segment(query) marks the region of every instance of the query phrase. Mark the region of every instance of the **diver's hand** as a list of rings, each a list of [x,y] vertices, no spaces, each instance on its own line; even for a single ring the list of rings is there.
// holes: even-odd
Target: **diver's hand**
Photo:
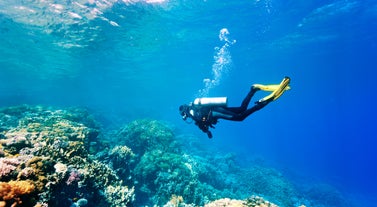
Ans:
[[[210,140],[213,136],[211,132],[209,131],[207,133],[209,139],[210,137]]]

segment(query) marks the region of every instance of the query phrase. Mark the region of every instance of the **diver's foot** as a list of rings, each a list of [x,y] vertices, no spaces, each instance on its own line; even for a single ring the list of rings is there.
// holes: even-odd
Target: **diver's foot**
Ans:
[[[251,86],[251,90],[256,91],[257,91],[261,90],[259,86],[261,84],[254,84]]]
[[[273,101],[279,98],[284,92],[285,91],[290,89],[289,85],[290,81],[290,79],[289,77],[285,77],[279,85],[265,85],[267,86],[262,85],[258,87],[262,88],[261,86],[265,87],[264,88],[260,90],[264,90],[268,91],[274,89],[272,93],[269,95],[263,98],[258,101],[257,100],[257,104],[259,102],[269,101]]]

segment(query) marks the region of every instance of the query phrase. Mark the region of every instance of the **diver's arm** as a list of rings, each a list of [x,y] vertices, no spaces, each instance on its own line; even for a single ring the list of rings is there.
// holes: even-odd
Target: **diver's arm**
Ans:
[[[206,123],[205,122],[197,121],[195,123],[199,128],[200,129],[205,133],[207,134],[209,138],[212,138],[212,134],[209,130],[209,127],[214,128],[211,124],[210,126],[206,125]]]
[[[213,136],[211,132],[209,130],[207,133],[208,138],[212,138]]]

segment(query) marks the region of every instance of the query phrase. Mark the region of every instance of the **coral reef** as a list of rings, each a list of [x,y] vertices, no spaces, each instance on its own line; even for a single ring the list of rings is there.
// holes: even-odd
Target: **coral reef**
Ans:
[[[87,200],[87,206],[123,206],[127,206],[134,198],[134,191],[132,187],[127,187],[110,166],[90,158],[89,150],[90,142],[94,141],[98,142],[99,130],[95,121],[83,110],[74,109],[64,110],[38,106],[34,107],[28,106],[19,106],[0,109],[0,119],[6,121],[1,124],[0,148],[3,156],[0,160],[0,201],[5,201],[6,206],[30,206],[70,206],[77,197]],[[11,187],[12,191],[6,190]]]
[[[323,185],[313,186],[301,192],[277,170],[255,163],[248,167],[240,167],[234,154],[225,154],[200,145],[192,136],[176,137],[171,127],[161,121],[145,119],[135,120],[115,131],[105,131],[88,110],[75,108],[59,109],[49,107],[21,105],[23,106],[0,108],[0,207],[20,206],[51,207],[106,207],[143,206],[185,207],[204,206],[208,207],[221,206],[260,207],[296,207],[305,205],[312,206],[350,206],[336,189]]]

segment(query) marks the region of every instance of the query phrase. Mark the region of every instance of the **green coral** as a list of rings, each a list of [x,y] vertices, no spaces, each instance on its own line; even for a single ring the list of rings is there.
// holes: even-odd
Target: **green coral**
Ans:
[[[128,124],[123,128],[119,131],[118,136],[119,141],[125,145],[131,147],[132,151],[141,156],[147,151],[150,151],[155,149],[159,149],[164,151],[168,150],[172,150],[176,144],[174,138],[174,134],[172,130],[165,124],[156,120],[143,119],[139,120],[136,120]]]
[[[166,203],[173,194],[182,196],[187,202],[202,205],[210,200],[220,198],[221,192],[210,185],[203,183],[198,180],[198,173],[194,171],[190,163],[188,163],[185,157],[179,154],[167,152],[160,150],[153,150],[145,153],[136,167],[134,173],[141,187],[140,189],[147,193],[152,195],[151,202],[159,205]]]
[[[135,155],[129,147],[125,146],[120,146],[118,145],[111,149],[109,153],[109,160],[110,158],[114,166],[114,168],[125,167],[123,166],[129,165],[129,163]]]
[[[262,195],[270,199],[283,206],[294,206],[295,201],[298,196],[298,193],[293,184],[286,179],[281,173],[274,169],[256,165],[251,168],[243,171],[239,173],[239,180],[240,186],[241,191],[250,193],[258,195]]]
[[[345,197],[334,187],[324,183],[320,183],[309,187],[305,192],[306,197],[311,199],[313,203],[319,206],[337,206],[348,207],[353,206],[353,204],[345,199]]]
[[[127,184],[132,185],[133,183],[131,173],[133,169],[135,164],[134,161],[135,155],[129,147],[117,145],[118,146],[116,146],[109,150],[102,151],[102,152],[97,154],[96,159],[100,160],[101,162],[105,163],[113,169],[119,177],[121,179]]]
[[[160,172],[164,172],[168,173],[172,175],[176,175],[176,177],[180,176],[181,178],[191,176],[191,171],[187,167],[182,161],[182,157],[180,155],[166,152],[159,150],[153,150],[145,153],[142,157],[140,161],[137,165],[135,169],[135,175],[141,180],[146,181],[147,184],[156,185],[153,183],[148,183],[149,180],[155,180]]]

